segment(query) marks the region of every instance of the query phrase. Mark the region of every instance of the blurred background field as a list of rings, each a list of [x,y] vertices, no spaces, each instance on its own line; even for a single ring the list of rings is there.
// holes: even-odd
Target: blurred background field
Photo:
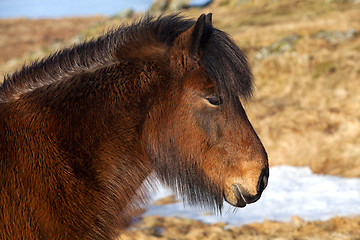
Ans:
[[[244,105],[249,117],[268,152],[270,165],[309,166],[314,173],[339,176],[347,178],[352,177],[360,178],[360,0],[320,0],[316,1],[298,0],[215,0],[208,4],[204,2],[174,1],[157,1],[149,10],[152,15],[181,11],[183,15],[195,18],[202,13],[212,12],[215,27],[229,33],[248,57],[253,70],[256,83],[254,98]],[[41,58],[57,50],[75,43],[101,35],[108,30],[133,21],[140,18],[152,1],[145,2],[142,8],[126,5],[121,9],[112,8],[117,13],[101,13],[94,11],[92,16],[53,18],[37,18],[33,16],[18,18],[4,14],[5,8],[4,1],[0,5],[0,79],[36,58]],[[134,239],[360,239],[360,217],[335,218],[326,222],[308,222],[296,217],[288,223],[266,221],[262,224],[256,223],[236,228],[220,224],[210,225],[192,220],[187,220],[171,217],[147,217],[132,227],[127,238]]]

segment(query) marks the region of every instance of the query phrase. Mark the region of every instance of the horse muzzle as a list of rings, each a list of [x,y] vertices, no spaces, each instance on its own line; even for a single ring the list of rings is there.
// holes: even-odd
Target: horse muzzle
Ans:
[[[239,207],[243,208],[244,207],[248,204],[256,202],[261,196],[268,183],[269,172],[267,167],[266,169],[263,169],[257,182],[255,191],[249,191],[249,184],[244,183],[243,179],[235,179],[232,183],[227,185],[227,187],[224,192],[224,197],[227,202],[235,207]]]

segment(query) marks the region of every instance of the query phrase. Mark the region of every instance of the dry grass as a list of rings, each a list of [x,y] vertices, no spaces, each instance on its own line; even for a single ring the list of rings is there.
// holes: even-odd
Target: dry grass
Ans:
[[[255,100],[248,112],[268,151],[271,164],[310,165],[315,172],[348,176],[360,176],[360,74],[359,55],[360,37],[358,33],[354,38],[336,44],[332,44],[323,39],[317,39],[312,36],[321,30],[330,31],[347,31],[354,29],[360,33],[360,4],[354,4],[340,11],[336,8],[328,12],[309,18],[300,17],[291,21],[275,23],[263,27],[259,26],[255,31],[250,28],[245,29],[242,35],[248,39],[257,39],[247,45],[249,49],[248,53],[253,63],[254,73],[258,87]],[[299,35],[300,39],[296,44],[294,51],[273,56],[254,62],[254,52],[260,46],[266,46],[275,41],[274,37],[281,37],[288,36],[295,33]],[[237,34],[234,39],[241,35]]]
[[[271,165],[285,164],[298,165],[310,165],[315,172],[348,176],[360,176],[360,18],[360,5],[350,1],[330,0],[308,1],[294,1],[286,0],[268,1],[264,0],[248,1],[238,5],[236,0],[218,0],[205,9],[189,9],[183,14],[194,18],[205,12],[213,12],[215,26],[229,33],[247,54],[252,65],[257,87],[254,100],[246,104],[247,112],[268,152]],[[0,75],[13,71],[25,60],[38,57],[65,45],[69,45],[74,41],[63,39],[51,48],[41,45],[44,50],[35,52],[30,56],[25,56],[0,63]],[[260,59],[255,58],[256,53],[262,49],[283,38],[295,34],[299,37],[292,49]],[[90,28],[86,25],[82,27],[81,39],[89,39],[121,24],[130,22],[134,19],[111,19],[99,22]],[[354,29],[357,33],[352,38],[334,43],[314,36],[321,31],[331,32],[335,31],[344,32]],[[0,39],[3,49],[9,45],[16,49],[10,38],[6,39],[6,22],[0,25],[3,35]],[[30,41],[27,34],[24,41]],[[18,28],[18,33],[24,31]],[[20,37],[17,41],[22,41]]]
[[[14,71],[21,66],[24,61],[30,61],[36,58],[42,57],[51,52],[53,52],[63,46],[65,42],[73,42],[77,40],[77,38],[73,38],[80,33],[79,32],[104,19],[104,17],[98,16],[95,17],[87,18],[74,18],[52,19],[45,19],[31,20],[23,18],[15,19],[0,19],[0,83],[1,83],[5,74]]]
[[[172,217],[158,217],[146,217],[140,222],[131,227],[127,233],[123,235],[120,239],[125,240],[201,240],[219,240],[223,239],[230,240],[303,240],[358,240],[360,235],[360,218],[345,218],[337,217],[325,222],[319,221],[307,222],[297,217],[293,217],[291,222],[283,223],[272,221],[266,221],[263,223],[255,223],[239,227],[229,227],[222,223],[210,224],[205,224],[195,220]]]

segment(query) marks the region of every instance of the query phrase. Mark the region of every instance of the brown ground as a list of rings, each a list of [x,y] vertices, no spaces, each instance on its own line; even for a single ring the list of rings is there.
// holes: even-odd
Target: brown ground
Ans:
[[[130,228],[128,233],[122,236],[122,240],[200,240],[204,239],[211,240],[230,240],[234,239],[243,240],[322,240],[360,240],[360,217],[352,218],[334,218],[325,222],[320,221],[306,222],[297,217],[293,217],[292,221],[288,223],[282,223],[270,221],[266,221],[263,223],[255,223],[238,227],[229,227],[222,223],[218,223],[210,225],[194,220],[170,217],[145,217],[142,221],[134,225]]]
[[[350,0],[296,1],[285,0],[271,1],[260,0],[256,1],[216,0],[207,9],[187,9],[185,15],[196,17],[203,12],[212,12],[215,26],[231,34],[235,40],[247,54],[252,65],[257,87],[254,99],[246,105],[249,117],[268,151],[271,166],[280,164],[301,165],[309,165],[314,172],[354,177],[360,177],[360,13],[360,4]],[[335,218],[326,222],[304,222],[296,217],[289,223],[266,222],[262,224],[252,224],[238,228],[224,228],[222,224],[208,225],[193,220],[172,218],[147,217],[130,229],[130,235],[124,239],[308,239],[360,239],[360,217],[352,218]],[[64,46],[68,46],[80,40],[90,38],[131,19],[106,19],[102,17],[79,18],[35,20],[22,19],[0,20],[0,83],[4,75],[18,69],[23,63],[46,55]],[[297,40],[285,50],[281,51],[281,44],[268,56],[258,56],[263,50],[280,40],[295,35]],[[356,32],[347,39],[331,38],[336,32],[344,33],[350,31]]]

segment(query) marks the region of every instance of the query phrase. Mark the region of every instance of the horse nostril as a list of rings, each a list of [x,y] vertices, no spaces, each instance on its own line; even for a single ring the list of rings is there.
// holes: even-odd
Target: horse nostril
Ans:
[[[257,189],[258,193],[262,193],[262,192],[266,187],[268,183],[268,175],[269,177],[268,169],[263,169],[259,178],[258,184],[257,185]]]

